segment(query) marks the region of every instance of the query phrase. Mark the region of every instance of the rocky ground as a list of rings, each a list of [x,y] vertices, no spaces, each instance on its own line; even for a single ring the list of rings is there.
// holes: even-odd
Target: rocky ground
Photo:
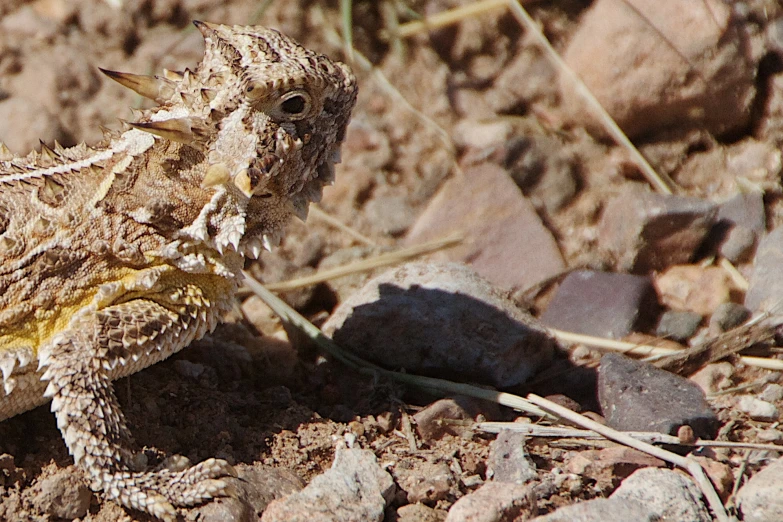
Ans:
[[[387,36],[397,24],[471,3],[463,0],[353,2],[353,43],[376,69],[356,65],[361,91],[334,187],[326,191],[321,208],[351,230],[338,229],[319,213],[291,226],[281,248],[247,268],[266,284],[287,280],[459,232],[463,243],[391,272],[354,275],[283,294],[284,299],[349,349],[383,366],[522,394],[533,392],[619,430],[654,431],[680,437],[666,447],[700,462],[730,515],[746,522],[783,519],[779,453],[783,379],[776,319],[783,290],[783,216],[781,178],[783,166],[783,9],[777,1],[619,0],[524,2],[548,39],[660,176],[652,179],[629,149],[619,146],[565,71],[551,60],[508,8],[495,7],[445,27],[398,40]],[[239,495],[184,512],[184,520],[342,520],[439,521],[585,520],[712,520],[715,515],[689,476],[651,455],[603,440],[530,436],[506,430],[496,434],[474,429],[473,420],[540,424],[537,418],[466,396],[447,397],[357,373],[318,354],[297,332],[286,331],[258,298],[245,291],[224,325],[172,359],[115,384],[132,431],[153,464],[172,453],[197,461],[213,456],[230,460],[240,472]],[[40,144],[94,142],[143,101],[100,75],[96,67],[146,74],[192,66],[202,57],[202,40],[189,21],[271,25],[317,50],[347,60],[336,32],[341,26],[338,1],[12,0],[0,3],[0,137],[15,153],[26,153]],[[71,462],[50,411],[45,406],[0,424],[0,520],[151,520],[92,495]],[[669,349],[650,363],[612,354],[603,338]],[[540,326],[601,338],[554,341]],[[686,445],[698,437],[742,444],[733,447]],[[751,315],[770,312],[761,325],[741,327]]]

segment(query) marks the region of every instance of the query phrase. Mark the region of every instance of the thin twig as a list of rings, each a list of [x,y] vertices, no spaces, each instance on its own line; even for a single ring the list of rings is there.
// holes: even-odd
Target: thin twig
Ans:
[[[323,270],[307,276],[287,281],[265,285],[267,289],[273,292],[285,292],[358,273],[366,272],[378,268],[397,264],[437,251],[458,245],[464,238],[460,235],[451,235],[451,236],[431,241],[425,243],[383,254],[370,258],[329,269]]]
[[[457,23],[467,18],[474,17],[485,12],[498,8],[507,6],[509,0],[481,0],[435,14],[422,20],[418,20],[402,24],[397,29],[396,36],[400,38],[405,38],[423,32],[441,28],[450,25]]]

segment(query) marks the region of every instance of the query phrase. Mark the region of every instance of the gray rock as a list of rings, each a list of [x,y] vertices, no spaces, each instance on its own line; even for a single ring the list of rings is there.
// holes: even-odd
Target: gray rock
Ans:
[[[459,499],[449,511],[446,522],[510,522],[516,520],[526,520],[531,514],[535,513],[535,498],[531,487],[508,483],[489,482],[485,484],[475,491]]]
[[[487,478],[495,482],[506,482],[518,484],[524,484],[537,478],[536,468],[534,463],[530,460],[525,447],[526,437],[521,433],[508,430],[502,430],[490,445],[490,452],[487,461]]]
[[[221,497],[198,507],[192,511],[197,513],[194,518],[200,522],[257,522],[258,516],[252,506],[246,501],[240,498],[228,497]]]
[[[402,491],[406,496],[409,503],[421,502],[432,505],[445,498],[456,493],[457,478],[446,462],[422,461],[416,458],[415,464],[404,461],[398,462],[394,469],[394,473],[396,481]]]
[[[621,355],[609,353],[603,356],[599,367],[598,394],[603,415],[611,427],[624,431],[654,431],[674,435],[682,425],[689,425],[698,437],[712,439],[716,434],[720,423],[715,413],[706,401],[702,390],[697,384],[683,377]]]
[[[682,311],[670,310],[661,315],[656,331],[656,335],[662,338],[669,339],[680,342],[684,341],[693,336],[702,320],[702,316],[697,313],[689,311]]]
[[[752,312],[744,306],[736,303],[727,302],[729,303],[723,303],[717,307],[710,318],[710,328],[717,333],[728,331],[742,324],[750,318]]]
[[[521,311],[496,288],[463,265],[411,263],[378,276],[341,304],[323,326],[323,330],[341,346],[375,363],[390,368],[403,368],[411,372],[458,379],[465,379],[502,387],[512,386],[523,383],[539,368],[550,361],[555,343],[533,317]]]
[[[551,327],[573,332],[602,337],[621,338],[635,331],[648,329],[658,312],[657,295],[649,277],[584,270],[579,270],[569,274],[563,282],[541,318],[542,322]]]
[[[696,522],[711,522],[712,518],[702,502],[699,489],[691,480],[678,473],[663,469],[647,468],[636,471],[624,481],[609,499],[596,499],[561,508],[548,515],[533,519],[534,522],[657,522],[664,520]]]
[[[611,501],[628,502],[639,502],[662,520],[702,522],[711,522],[712,518],[702,501],[702,494],[697,485],[689,478],[677,472],[665,469],[646,468],[637,471],[623,481],[621,485],[610,497]]]
[[[78,476],[75,468],[72,466],[65,469],[59,469],[52,475],[40,481],[38,485],[38,492],[33,499],[33,505],[40,511],[53,517],[71,520],[85,516],[89,509],[92,493],[82,479]]]
[[[753,248],[756,244],[757,236],[755,232],[742,226],[731,226],[720,245],[718,250],[721,256],[733,263],[737,264],[746,260],[753,254]]]
[[[753,420],[765,422],[775,422],[779,420],[780,412],[774,404],[752,396],[744,395],[737,399],[736,408],[740,411],[747,414]]]
[[[237,487],[240,491],[241,498],[247,502],[258,516],[262,513],[273,500],[281,498],[303,489],[305,485],[304,481],[295,473],[290,470],[276,468],[259,464],[247,465],[241,464],[236,467],[238,475]]]
[[[672,265],[689,263],[707,235],[715,219],[717,209],[712,203],[700,199],[652,193],[638,187],[633,186],[624,190],[607,204],[599,226],[599,234],[603,248],[617,259],[619,269],[636,273],[646,273],[653,270],[662,270]]]
[[[459,232],[466,237],[460,245],[435,254],[432,258],[438,261],[459,261],[468,263],[481,275],[496,284],[513,289],[529,288],[563,271],[566,265],[552,235],[542,222],[531,202],[527,200],[508,174],[497,165],[484,164],[467,168],[462,176],[458,176],[446,181],[410,230],[404,244],[413,245]]]
[[[719,223],[728,223],[736,226],[740,226],[759,235],[763,234],[766,230],[766,216],[763,199],[763,193],[759,192],[743,192],[733,197],[719,205],[716,220]]]
[[[777,402],[783,399],[783,387],[779,384],[773,383],[769,383],[763,390],[759,395],[759,399],[771,402]]]
[[[415,214],[410,204],[406,198],[400,195],[377,195],[367,202],[364,209],[369,222],[383,233],[394,236],[398,236],[404,233],[413,223],[415,219]]]
[[[783,520],[783,483],[780,479],[783,474],[783,458],[778,458],[752,477],[737,493],[736,500],[742,514],[744,522],[765,522]]]
[[[332,467],[326,472],[314,478],[305,489],[269,503],[261,518],[261,522],[347,522],[382,521],[387,503],[390,502],[395,492],[395,487],[390,475],[379,466],[373,451],[338,447]]]
[[[753,311],[768,310],[780,304],[780,297],[783,293],[783,264],[781,260],[783,256],[783,227],[778,227],[761,239],[754,262],[754,270],[749,282],[749,287],[746,293],[744,304],[749,309]]]

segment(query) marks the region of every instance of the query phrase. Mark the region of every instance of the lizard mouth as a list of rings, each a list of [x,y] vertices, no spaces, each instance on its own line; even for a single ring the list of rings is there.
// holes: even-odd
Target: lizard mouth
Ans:
[[[324,186],[333,184],[335,177],[335,164],[341,163],[341,149],[342,141],[334,144],[324,160],[315,168],[315,175],[306,181],[300,191],[290,196],[290,213],[297,217],[304,222],[307,218],[310,204],[320,202]],[[279,245],[285,234],[285,230],[281,225],[271,230],[266,230],[260,234],[244,237],[239,246],[239,252],[248,258],[256,259],[260,257],[262,250],[270,251]]]

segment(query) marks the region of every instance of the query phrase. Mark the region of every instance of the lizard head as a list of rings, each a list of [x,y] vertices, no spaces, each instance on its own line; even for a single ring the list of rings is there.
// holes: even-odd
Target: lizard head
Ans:
[[[200,167],[201,187],[213,191],[212,198],[197,220],[182,232],[195,239],[207,242],[221,251],[229,246],[250,257],[257,257],[262,247],[269,249],[278,242],[284,225],[292,215],[305,219],[310,201],[319,201],[323,185],[333,181],[335,163],[340,161],[340,148],[357,94],[356,80],[347,66],[307,49],[276,31],[256,26],[228,26],[194,22],[205,38],[205,57],[195,70],[152,77],[104,71],[111,78],[161,105],[147,111],[131,126],[169,140],[189,145],[203,153],[205,159]]]

